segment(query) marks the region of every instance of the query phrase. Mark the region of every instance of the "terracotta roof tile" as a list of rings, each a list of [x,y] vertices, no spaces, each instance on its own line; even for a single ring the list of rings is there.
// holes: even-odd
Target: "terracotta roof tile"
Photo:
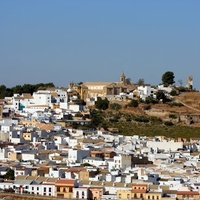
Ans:
[[[75,181],[76,180],[70,179],[61,179],[56,181],[56,185],[74,185]]]
[[[199,192],[195,191],[177,191],[177,195],[199,195]]]

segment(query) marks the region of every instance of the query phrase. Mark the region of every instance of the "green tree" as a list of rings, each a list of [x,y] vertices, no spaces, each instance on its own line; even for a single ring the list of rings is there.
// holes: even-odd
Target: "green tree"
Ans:
[[[162,100],[163,103],[165,103],[167,99],[166,96],[163,91],[158,91],[156,94],[157,101],[158,100]]]
[[[176,96],[177,95],[177,91],[176,90],[172,90],[170,93],[171,96]]]
[[[125,81],[127,85],[130,85],[131,83],[131,78],[127,78]]]
[[[14,169],[13,171],[10,167],[7,172],[4,176],[4,179],[7,179],[14,180],[15,176],[14,178]]]
[[[22,92],[25,93],[29,93],[33,94],[34,91],[35,93],[35,86],[30,84],[24,84],[22,87]]]
[[[4,98],[6,95],[6,89],[7,89],[5,85],[0,85],[0,98]]]
[[[93,110],[91,112],[91,121],[89,125],[90,128],[96,128],[100,126],[100,124],[102,124],[104,120],[103,121],[102,112],[103,111]]]
[[[144,85],[145,82],[143,78],[140,78],[137,83],[137,85],[142,86],[140,85]]]
[[[100,110],[106,110],[109,106],[109,102],[107,98],[103,99],[100,97],[98,97],[96,102],[95,103],[95,107]]]
[[[139,104],[137,100],[133,99],[132,99],[130,103],[127,105],[130,107],[138,107]]]
[[[23,90],[22,92],[22,86],[20,85],[16,85],[16,86],[11,89],[13,89],[13,93],[18,94],[22,94]]]
[[[164,86],[168,86],[174,84],[175,83],[174,79],[175,77],[173,72],[169,71],[165,72],[162,76],[162,82]]]
[[[110,108],[114,110],[118,110],[122,108],[122,106],[120,104],[116,103],[112,103],[111,105],[110,103]]]

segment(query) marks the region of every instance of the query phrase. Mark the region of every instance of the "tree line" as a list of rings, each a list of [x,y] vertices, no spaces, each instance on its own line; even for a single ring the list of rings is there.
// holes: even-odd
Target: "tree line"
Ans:
[[[16,94],[28,93],[32,94],[38,90],[41,89],[46,89],[50,87],[55,87],[54,83],[50,82],[51,83],[45,83],[31,84],[17,85],[13,87],[9,88],[4,85],[0,85],[0,98],[11,97],[14,95],[12,94],[18,93]]]

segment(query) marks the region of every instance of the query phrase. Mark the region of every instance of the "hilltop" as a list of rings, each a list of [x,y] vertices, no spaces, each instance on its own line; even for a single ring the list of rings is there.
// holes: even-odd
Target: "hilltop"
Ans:
[[[105,111],[101,111],[101,118],[100,127],[107,128],[110,130],[115,130],[116,133],[124,135],[132,135],[136,134],[140,135],[147,136],[163,135],[167,137],[175,137],[173,138],[182,137],[188,138],[193,137],[200,137],[200,112],[199,108],[200,102],[200,92],[185,92],[173,97],[172,101],[167,103],[148,103],[140,102],[137,107],[127,107],[128,101],[114,102],[110,102],[110,104],[117,103],[121,105],[121,109],[115,110],[110,108]],[[97,115],[95,120],[99,120]]]

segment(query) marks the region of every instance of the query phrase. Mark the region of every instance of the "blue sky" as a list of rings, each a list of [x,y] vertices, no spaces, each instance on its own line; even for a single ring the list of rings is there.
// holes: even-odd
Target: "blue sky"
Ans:
[[[77,82],[84,81],[119,81],[120,72],[124,72],[127,78],[131,78],[132,82],[136,82],[141,78],[145,79],[145,83],[156,84],[161,83],[161,76],[167,71],[173,71],[175,75],[175,81],[182,80],[185,86],[188,75],[193,75],[195,88],[200,90],[200,25],[199,21],[200,17],[200,1],[178,0],[96,0],[0,0],[0,65],[1,69],[0,78],[0,83],[10,87],[20,84],[28,83],[33,84],[43,82],[53,82],[57,86],[61,86],[66,87],[70,81]]]

